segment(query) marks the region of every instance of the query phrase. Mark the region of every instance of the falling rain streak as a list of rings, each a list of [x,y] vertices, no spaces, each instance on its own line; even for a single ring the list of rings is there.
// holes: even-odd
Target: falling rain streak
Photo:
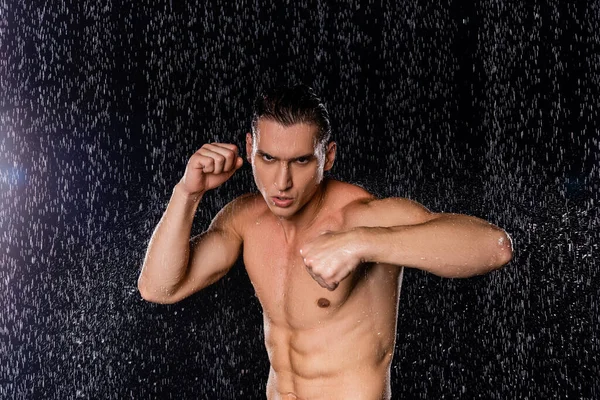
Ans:
[[[600,69],[600,2],[542,2],[463,1],[345,2],[303,1],[281,5],[247,1],[172,2],[52,1],[41,2],[1,0],[0,15],[0,398],[22,399],[123,398],[221,399],[263,398],[269,365],[263,342],[261,309],[240,260],[223,280],[179,304],[164,306],[145,303],[137,291],[136,280],[149,238],[190,155],[206,141],[227,141],[241,146],[250,123],[251,101],[260,86],[299,80],[313,85],[328,103],[339,153],[332,176],[362,185],[379,195],[413,198],[433,210],[472,214],[506,228],[517,246],[511,265],[486,276],[460,280],[443,279],[415,270],[406,270],[400,300],[396,351],[392,365],[393,398],[495,399],[600,398],[600,307],[598,303],[600,116],[598,112]],[[205,197],[192,231],[202,231],[218,209],[236,196],[255,188],[247,165],[230,182]]]

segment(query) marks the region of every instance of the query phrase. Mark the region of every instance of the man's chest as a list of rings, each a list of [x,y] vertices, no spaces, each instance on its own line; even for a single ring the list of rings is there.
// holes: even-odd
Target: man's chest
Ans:
[[[270,226],[248,231],[244,241],[244,248],[243,255],[246,269],[265,312],[270,319],[283,322],[300,327],[308,327],[313,326],[339,310],[349,297],[357,282],[358,274],[354,273],[340,284],[336,291],[330,291],[320,286],[310,275],[307,270],[299,251],[303,244],[326,230],[338,231],[344,227],[338,223],[330,223],[321,225],[315,229],[298,236],[295,240],[288,241],[279,226]]]

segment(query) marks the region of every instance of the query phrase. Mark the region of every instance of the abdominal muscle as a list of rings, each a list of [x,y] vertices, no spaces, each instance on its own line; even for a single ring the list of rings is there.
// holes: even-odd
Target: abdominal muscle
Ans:
[[[320,319],[310,325],[300,326],[278,318],[271,318],[266,311],[264,316],[265,342],[271,364],[267,388],[267,400],[300,399],[304,400],[323,399],[333,400],[338,399],[377,400],[390,398],[389,375],[394,348],[396,321],[396,302],[389,298],[385,301],[386,305],[381,305],[381,299],[370,297],[368,287],[354,288],[364,293],[354,293],[343,306],[335,310],[331,310]]]

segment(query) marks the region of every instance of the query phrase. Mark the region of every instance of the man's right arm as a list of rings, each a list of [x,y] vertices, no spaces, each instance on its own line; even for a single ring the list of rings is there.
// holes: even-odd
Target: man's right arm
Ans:
[[[138,288],[143,298],[149,301],[159,303],[174,303],[213,283],[227,273],[239,256],[242,240],[236,221],[235,200],[223,208],[214,219],[207,231],[190,240],[191,227],[196,210],[205,192],[218,186],[228,179],[242,164],[241,158],[237,156],[237,146],[226,144],[211,144],[205,146],[193,155],[188,163],[184,177],[175,187],[167,209],[162,217],[151,238],[138,281]]]

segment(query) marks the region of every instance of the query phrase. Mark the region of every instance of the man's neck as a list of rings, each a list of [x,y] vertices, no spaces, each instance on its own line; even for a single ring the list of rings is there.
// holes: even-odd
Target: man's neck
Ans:
[[[279,218],[279,223],[284,232],[287,243],[292,243],[295,239],[298,233],[302,233],[310,228],[316,220],[322,210],[325,200],[327,189],[327,178],[325,178],[319,185],[316,192],[307,204],[293,216],[289,218]]]

